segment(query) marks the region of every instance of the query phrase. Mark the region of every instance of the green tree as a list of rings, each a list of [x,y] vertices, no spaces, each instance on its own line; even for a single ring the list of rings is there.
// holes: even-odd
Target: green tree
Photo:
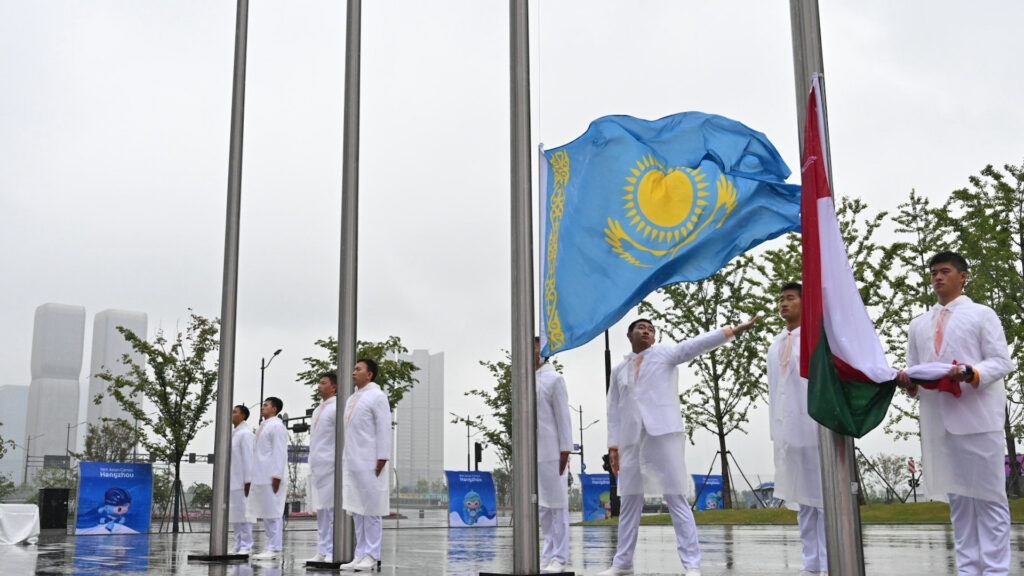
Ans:
[[[16,486],[12,479],[7,474],[0,474],[0,502],[4,501],[9,496],[15,492]]]
[[[171,502],[174,485],[174,477],[169,468],[161,466],[159,467],[154,466],[153,475],[153,512],[159,514],[163,514],[168,508]]]
[[[9,449],[13,449],[15,447],[15,443],[11,440],[6,440],[0,435],[0,460],[4,457]],[[3,423],[0,423],[0,427],[2,427]]]
[[[901,491],[905,492],[910,478],[907,462],[907,457],[893,454],[881,453],[869,458],[862,452],[857,450],[857,459],[860,471],[863,476],[862,480],[865,485],[875,493],[882,495],[887,502],[894,498],[904,502],[905,497],[901,496]]]
[[[745,432],[743,425],[748,422],[748,415],[758,399],[766,393],[764,356],[758,338],[746,334],[726,345],[696,358],[688,364],[695,372],[700,383],[686,388],[680,396],[682,411],[691,444],[695,429],[704,429],[716,436],[720,453],[724,508],[732,508],[732,488],[727,445],[727,436],[736,431]],[[722,327],[742,323],[751,315],[751,302],[742,297],[751,269],[749,256],[742,256],[709,278],[695,282],[677,283],[660,289],[657,294],[664,302],[664,306],[656,306],[646,299],[639,305],[639,315],[652,319],[659,328],[660,338],[675,342],[681,342]]]
[[[212,487],[204,483],[196,482],[190,487],[189,491],[192,493],[191,502],[191,506],[196,510],[209,510],[212,504]]]
[[[356,358],[370,358],[378,363],[380,371],[376,376],[375,381],[388,396],[390,406],[393,411],[405,394],[409,390],[419,381],[413,376],[418,367],[411,361],[398,359],[396,355],[409,353],[398,336],[391,336],[382,342],[358,341]],[[334,336],[314,342],[321,355],[302,358],[305,368],[297,374],[297,381],[311,387],[311,397],[314,407],[319,405],[320,401],[317,389],[321,373],[338,371],[338,360],[337,356],[338,344]],[[338,385],[349,381],[343,377]]]
[[[138,439],[138,435],[136,429],[122,420],[113,420],[99,425],[88,424],[85,440],[85,448],[83,452],[74,454],[76,459],[92,462],[131,462]]]
[[[971,263],[971,277],[964,291],[973,300],[991,307],[1001,319],[1016,369],[1005,378],[1008,394],[1005,424],[1008,451],[1013,465],[1008,483],[1009,494],[1016,496],[1024,496],[1024,481],[1016,461],[1017,441],[1024,433],[1024,164],[1017,166],[1007,164],[1001,171],[988,164],[979,174],[969,177],[970,187],[953,191],[944,211],[948,228],[955,236],[957,250]]]
[[[217,361],[219,321],[207,319],[191,312],[185,331],[169,342],[161,329],[151,343],[123,327],[116,327],[143,363],[138,363],[131,355],[125,354],[120,361],[129,369],[125,374],[116,375],[107,370],[96,376],[108,383],[107,393],[112,395],[129,416],[153,434],[141,436],[141,442],[152,456],[174,467],[174,481],[173,532],[177,534],[180,509],[180,465],[189,444],[210,421],[205,418],[208,408],[216,399]],[[148,414],[143,408],[144,401],[150,403],[156,410]],[[127,420],[117,419],[122,425],[131,426]],[[102,395],[97,395],[96,402],[102,400]]]

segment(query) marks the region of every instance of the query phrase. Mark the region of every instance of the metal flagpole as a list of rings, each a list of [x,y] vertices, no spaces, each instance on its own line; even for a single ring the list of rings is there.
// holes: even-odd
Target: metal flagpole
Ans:
[[[512,383],[513,549],[513,572],[518,575],[539,574],[536,448],[536,401],[533,330],[534,304],[531,186],[531,147],[530,118],[528,0],[510,0],[511,183],[512,307]]]
[[[248,0],[238,0],[237,4],[230,135],[226,230],[221,312],[219,370],[216,411],[210,540],[210,556],[225,556],[228,551],[228,512],[231,446],[233,428],[231,422],[234,378],[240,217],[246,59]]]
[[[338,389],[337,408],[340,415],[351,393],[351,374],[354,367],[356,347],[358,212],[359,111],[361,0],[348,0],[346,23],[343,159],[338,346]],[[344,421],[339,419],[336,429],[334,505],[333,558],[335,562],[348,562],[354,559],[355,535],[353,520],[346,515],[342,507],[342,459],[344,443]]]
[[[860,517],[857,499],[859,488],[856,480],[854,444],[853,439],[819,425],[819,451],[822,468],[822,478],[829,574],[833,576],[861,576],[865,575]],[[790,0],[796,93],[800,143],[802,151],[808,98],[814,74],[823,75],[823,61],[817,0]],[[824,79],[820,77],[820,105],[823,111],[825,140],[821,143],[825,152],[829,183],[833,183],[828,144],[827,114]]]

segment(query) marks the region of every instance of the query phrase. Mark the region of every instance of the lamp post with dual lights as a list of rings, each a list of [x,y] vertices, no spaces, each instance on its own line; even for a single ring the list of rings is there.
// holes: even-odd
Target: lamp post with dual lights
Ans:
[[[581,473],[585,473],[584,445],[583,432],[587,429],[600,421],[598,418],[585,426],[583,424],[583,415],[582,404],[577,408],[570,405],[570,409],[571,409],[579,414],[579,418],[580,448],[579,452],[581,459]]]
[[[265,370],[282,351],[282,349],[277,349],[272,355],[268,362],[265,358],[261,358],[261,371],[260,390],[259,405],[261,405],[264,400],[264,390]],[[259,422],[262,423],[263,419],[261,410]]]

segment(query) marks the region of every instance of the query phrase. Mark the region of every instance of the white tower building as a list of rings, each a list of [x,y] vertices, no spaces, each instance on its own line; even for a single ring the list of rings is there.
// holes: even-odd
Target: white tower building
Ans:
[[[34,467],[41,466],[44,455],[66,456],[68,447],[77,446],[77,425],[79,421],[80,376],[83,358],[85,315],[85,307],[49,303],[37,307],[35,314],[31,363],[31,374],[26,421],[26,443],[31,460],[29,474],[31,482]]]
[[[142,339],[147,338],[147,314],[140,312],[117,310],[103,310],[94,316],[91,363],[89,375],[89,389],[86,401],[87,409],[87,421],[90,425],[101,426],[103,418],[129,418],[110,395],[106,394],[108,383],[95,375],[108,370],[115,375],[127,374],[128,368],[120,361],[123,355],[128,354],[138,362],[142,361],[141,355],[136,354],[117,328],[121,326],[130,330]],[[104,397],[101,403],[97,405],[92,400],[102,392]]]
[[[397,406],[396,417],[395,468],[402,491],[412,491],[420,480],[431,482],[444,479],[444,451],[443,431],[445,422],[444,399],[444,353],[431,354],[428,350],[419,349],[408,355],[401,355],[400,359],[413,362],[418,368],[415,374],[418,381]]]

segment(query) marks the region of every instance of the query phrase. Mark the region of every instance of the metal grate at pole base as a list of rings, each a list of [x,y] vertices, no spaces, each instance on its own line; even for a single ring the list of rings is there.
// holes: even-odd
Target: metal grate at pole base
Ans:
[[[575,576],[575,572],[567,571],[568,572],[550,573],[543,573],[543,576],[571,576]],[[510,576],[509,574],[503,573],[499,573],[481,572],[479,576]],[[542,576],[539,572],[538,574],[520,575],[516,576]]]
[[[341,567],[342,563],[340,562],[324,561],[322,562],[308,561],[304,565],[307,571],[326,571],[337,572],[342,571]],[[381,560],[377,560],[376,566],[373,572],[381,572]],[[347,573],[351,570],[343,570]]]
[[[251,557],[246,554],[207,555],[199,554],[191,554],[187,556],[188,563],[223,564],[235,564],[248,563]]]

